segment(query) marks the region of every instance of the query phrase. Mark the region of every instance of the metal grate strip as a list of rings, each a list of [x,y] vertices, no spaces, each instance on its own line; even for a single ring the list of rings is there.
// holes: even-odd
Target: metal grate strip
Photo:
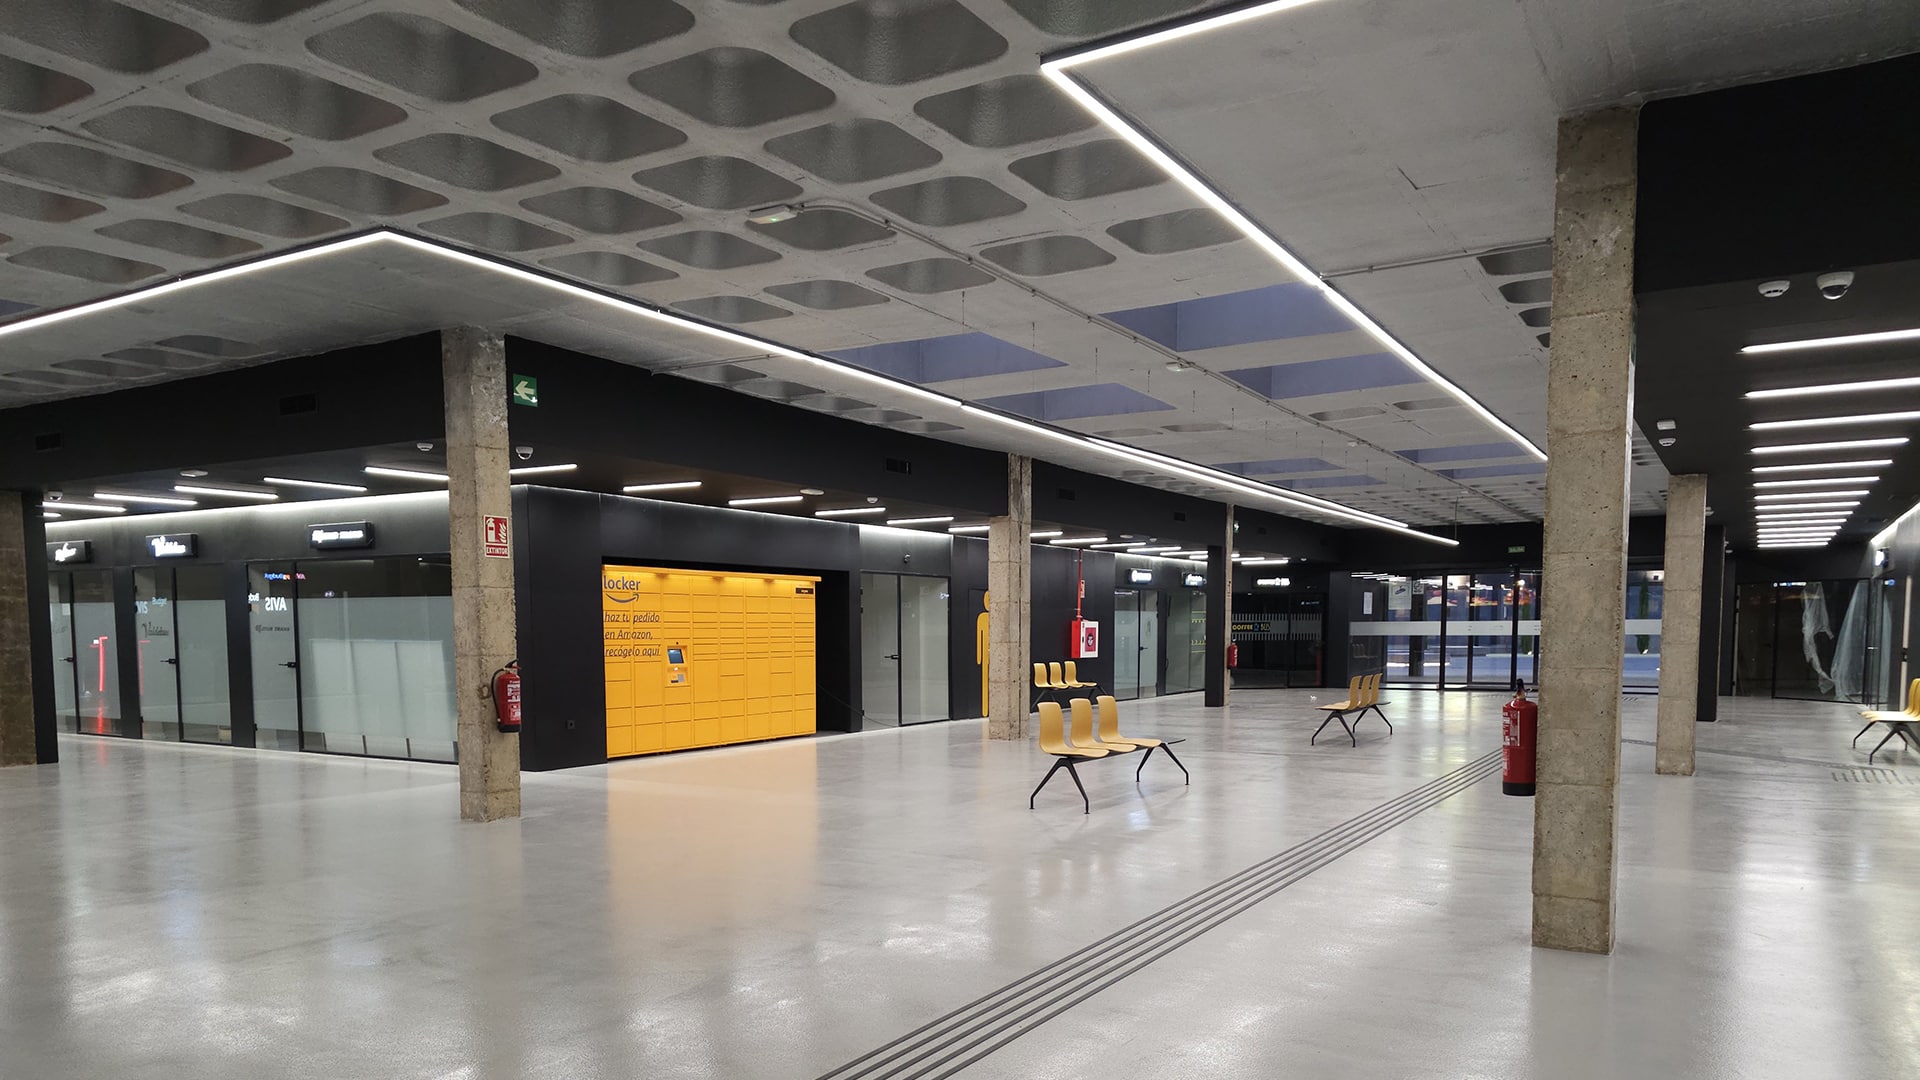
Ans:
[[[1384,833],[1498,772],[1501,754],[1496,750],[1185,898],[823,1075],[818,1080],[940,1080],[958,1073],[1057,1016]]]

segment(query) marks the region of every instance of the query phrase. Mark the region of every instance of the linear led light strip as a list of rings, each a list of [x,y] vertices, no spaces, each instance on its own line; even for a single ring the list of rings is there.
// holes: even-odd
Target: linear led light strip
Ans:
[[[0,337],[152,299],[176,291],[384,242],[485,270],[629,314],[714,338],[744,349],[802,362],[937,406],[961,410],[1028,434],[1036,434],[1139,463],[1152,460],[1136,452],[1116,453],[1117,444],[1107,444],[988,409],[884,375],[747,334],[694,320],[508,263],[381,227],[366,233],[181,278],[100,300],[0,325]],[[1182,463],[1183,476],[1276,501],[1292,508],[1334,516],[1448,546],[1458,546],[1454,540],[1417,530],[1397,521],[1314,497],[1308,497],[1194,464]],[[1534,453],[1545,456],[1517,433],[1513,434]],[[1408,352],[1404,355],[1422,370],[1429,370]],[[1462,398],[1483,414],[1492,417],[1470,399]],[[1513,430],[1493,419],[1504,432]],[[1439,379],[1456,394],[1462,392]]]
[[[1072,68],[1299,7],[1315,0],[1277,0],[1192,21],[1137,37],[1047,59],[1041,66],[1041,74],[1236,228],[1297,279],[1317,286],[1327,301],[1429,381],[1437,385],[1540,461],[1547,461],[1546,453],[1462,389],[1432,368],[1219,192],[1139,128],[1124,118],[1070,73]]]
[[[1920,340],[1920,328],[1799,340],[1793,341],[1743,346],[1739,351],[1743,354],[1763,354],[1854,345],[1877,344],[1913,340]]]

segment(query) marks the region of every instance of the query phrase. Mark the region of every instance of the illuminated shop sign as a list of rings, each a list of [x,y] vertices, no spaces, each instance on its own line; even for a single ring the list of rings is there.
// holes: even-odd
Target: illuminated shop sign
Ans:
[[[1129,571],[1129,582],[1133,584],[1151,584],[1154,579],[1153,570],[1136,568]]]
[[[1199,574],[1187,574],[1183,580],[1185,585],[1189,587],[1203,587],[1207,584],[1205,575]]]
[[[66,565],[92,562],[91,542],[87,540],[77,540],[58,543],[48,543],[46,547],[48,563],[52,565]]]
[[[374,544],[374,527],[370,521],[308,525],[308,537],[311,548],[320,550],[350,548],[371,548]]]
[[[151,555],[155,558],[177,558],[192,557],[197,554],[197,535],[192,533],[150,535],[145,538]]]
[[[1255,580],[1256,587],[1287,587],[1291,585],[1290,578],[1284,577],[1273,577],[1271,578],[1260,578]]]

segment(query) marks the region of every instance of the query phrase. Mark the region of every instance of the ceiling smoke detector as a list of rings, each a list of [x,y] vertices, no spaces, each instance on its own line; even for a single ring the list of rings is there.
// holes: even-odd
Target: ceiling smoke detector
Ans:
[[[1677,438],[1673,437],[1663,437],[1658,440],[1660,447],[1671,447],[1677,443]]]
[[[1759,283],[1758,290],[1763,297],[1771,299],[1781,297],[1789,291],[1792,282],[1785,279],[1777,279]]]

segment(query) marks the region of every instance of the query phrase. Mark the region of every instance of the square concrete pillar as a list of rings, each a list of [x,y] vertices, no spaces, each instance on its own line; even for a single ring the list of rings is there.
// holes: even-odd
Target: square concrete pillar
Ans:
[[[489,521],[510,522],[508,395],[504,337],[470,328],[456,328],[442,332],[454,631],[455,693],[461,813],[465,820],[486,821],[519,816],[521,805],[519,735],[498,732],[488,688],[492,673],[516,656],[516,620],[513,561],[500,547],[488,555]]]
[[[1701,660],[1703,565],[1705,559],[1707,478],[1703,475],[1670,476],[1668,490],[1662,601],[1660,662],[1656,744],[1656,773],[1667,775],[1691,776],[1695,770],[1694,731],[1698,707]]]
[[[1553,319],[1548,388],[1548,463],[1543,558],[1544,593],[1533,873],[1533,943],[1542,947],[1609,953],[1614,941],[1617,800],[1633,375],[1634,265],[1637,115],[1632,109],[1611,109],[1561,120],[1558,133],[1553,274]]]
[[[1031,614],[1031,508],[1032,460],[1026,456],[1008,455],[1008,514],[990,518],[988,537],[988,663],[987,732],[991,739],[1016,740],[1025,738],[1032,681]]]
[[[0,492],[0,766],[34,764],[39,758],[34,715],[35,700],[30,627],[29,567],[27,514],[39,515],[35,502],[20,492]]]

